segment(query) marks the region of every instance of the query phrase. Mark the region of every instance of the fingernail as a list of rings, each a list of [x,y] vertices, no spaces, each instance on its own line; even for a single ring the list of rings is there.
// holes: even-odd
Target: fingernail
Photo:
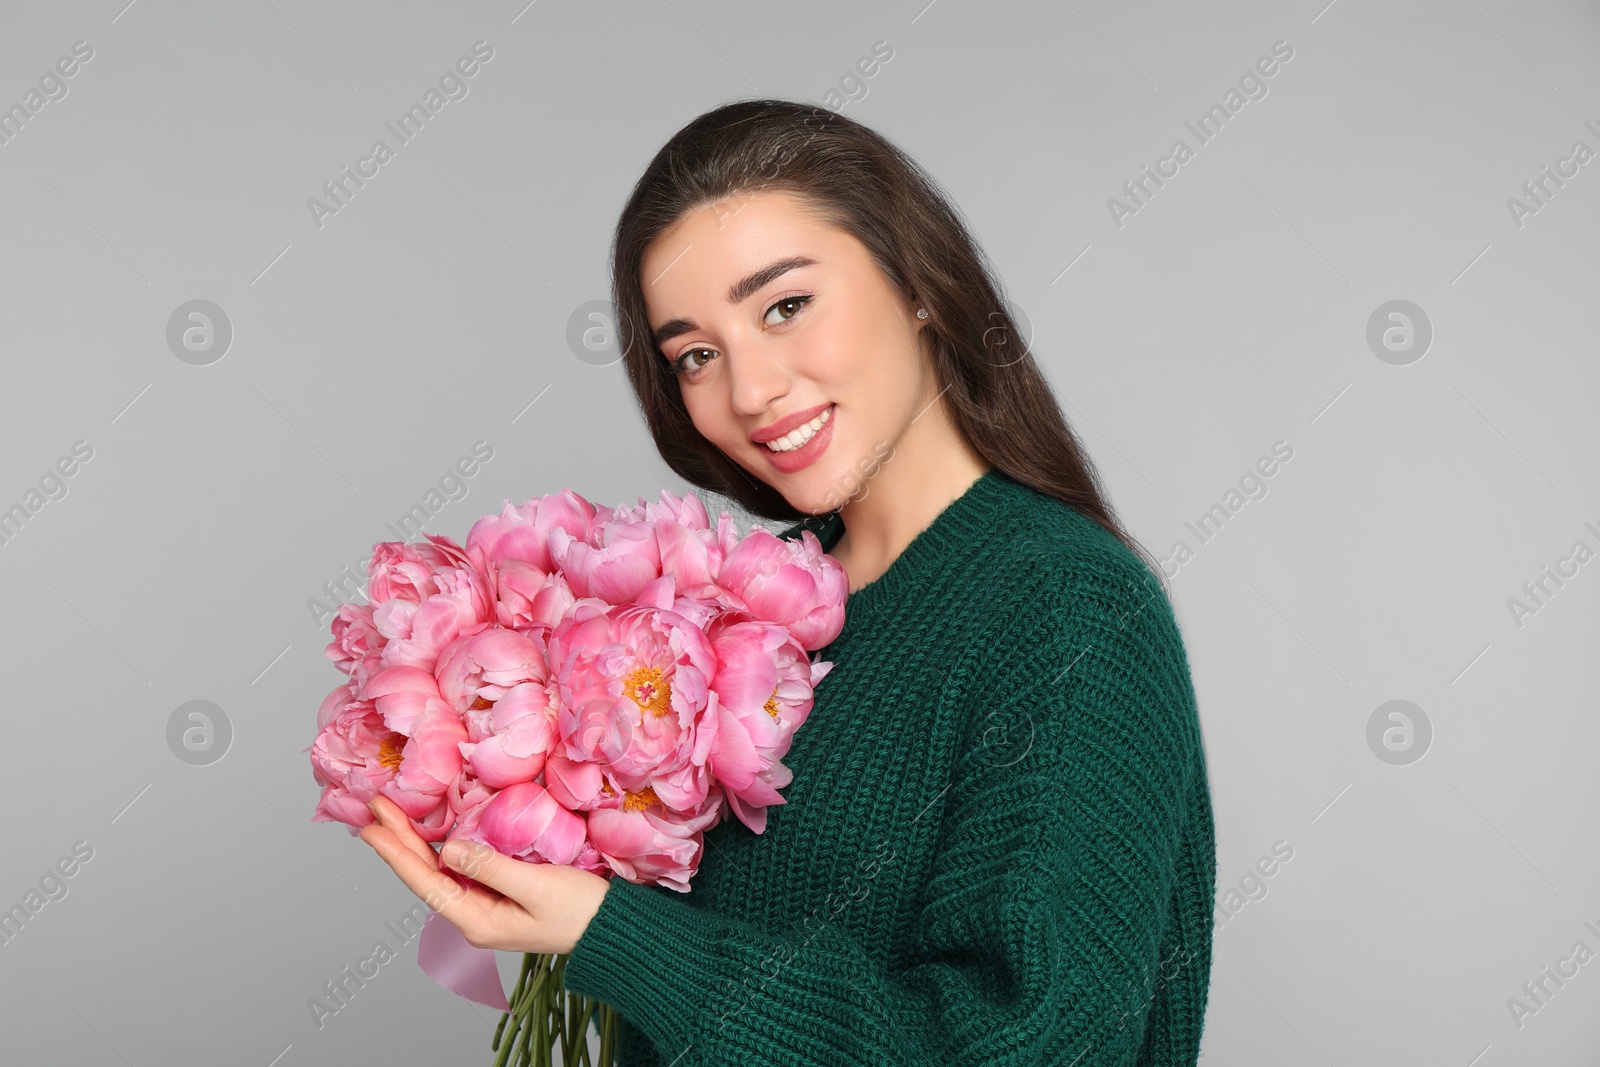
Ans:
[[[465,861],[468,851],[468,847],[465,843],[458,840],[453,840],[445,844],[441,851],[441,858],[444,863],[455,869],[459,869]]]
[[[366,803],[369,809],[374,818],[380,817],[376,806],[376,797]]]

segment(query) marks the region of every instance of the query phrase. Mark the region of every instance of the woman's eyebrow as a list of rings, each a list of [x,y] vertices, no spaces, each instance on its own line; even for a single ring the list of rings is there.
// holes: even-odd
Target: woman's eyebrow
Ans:
[[[801,255],[780,259],[754,272],[730,286],[727,296],[728,302],[736,305],[758,290],[789,271],[803,267],[814,265],[819,261],[807,256]],[[659,346],[675,337],[699,328],[692,320],[679,318],[668,321],[653,332],[655,343]]]

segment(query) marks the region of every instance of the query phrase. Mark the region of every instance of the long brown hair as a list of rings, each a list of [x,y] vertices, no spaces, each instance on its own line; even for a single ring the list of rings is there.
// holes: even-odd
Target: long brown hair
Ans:
[[[723,105],[692,120],[661,147],[636,183],[617,223],[612,250],[612,288],[618,340],[629,379],[661,457],[686,482],[732,499],[755,516],[791,522],[812,518],[726,456],[695,428],[649,327],[641,277],[641,262],[649,245],[690,211],[764,190],[784,190],[802,198],[819,216],[861,241],[890,280],[930,312],[924,328],[938,380],[955,425],[976,454],[1003,473],[1080,511],[1111,533],[1161,578],[1160,564],[1126,531],[1104,495],[1098,475],[1015,324],[985,256],[938,185],[916,162],[880,134],[838,113],[800,102],[760,98]]]

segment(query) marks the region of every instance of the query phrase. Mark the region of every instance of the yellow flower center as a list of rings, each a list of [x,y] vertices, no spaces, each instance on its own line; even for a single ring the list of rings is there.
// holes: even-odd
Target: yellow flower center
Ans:
[[[402,750],[407,740],[406,736],[397,732],[391,732],[380,742],[378,756],[379,761],[383,766],[392,770],[398,770],[402,759]]]
[[[776,722],[778,718],[779,706],[776,700],[776,689],[774,689],[772,696],[769,697],[764,706],[764,709]]]
[[[489,709],[493,706],[493,702],[487,700],[479,694],[473,701],[468,710],[472,710],[476,711]]]
[[[636,811],[657,804],[661,803],[651,786],[647,786],[643,789],[638,791],[630,791],[626,793],[623,805],[623,811]]]
[[[658,717],[668,714],[670,709],[671,686],[662,679],[662,671],[658,668],[640,666],[630,673],[624,683],[624,690],[644,712],[648,712]]]

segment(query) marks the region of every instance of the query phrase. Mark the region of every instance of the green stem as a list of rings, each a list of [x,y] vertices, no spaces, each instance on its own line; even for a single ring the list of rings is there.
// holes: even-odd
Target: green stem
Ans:
[[[501,1023],[497,1028],[491,1048],[498,1053],[494,1061],[494,1067],[506,1067],[516,1036],[520,1021],[516,1013],[516,1007],[521,986],[520,980],[517,989],[508,1000],[511,1009],[502,1014]],[[509,1021],[509,1030],[505,1027]]]
[[[555,1032],[561,1044],[563,1067],[569,1067],[572,1063],[572,1035],[568,1029],[569,1003],[570,997],[564,986],[565,955],[557,955],[554,970],[555,982],[550,1000],[550,1010]]]
[[[593,998],[585,997],[572,1002],[572,1010],[577,1012],[577,1020],[574,1029],[579,1036],[579,1047],[582,1064],[586,1067],[593,1067],[592,1056],[587,1038],[590,1023],[596,1002]]]
[[[531,1061],[538,1067],[550,1067],[547,1061],[549,1050],[548,1011],[547,1009],[551,972],[547,970],[541,983],[540,994],[530,1008],[530,1013],[535,1021],[535,1026],[530,1028],[528,1033],[532,1056],[537,1057]]]
[[[518,979],[495,1031],[491,1049],[497,1053],[493,1067],[554,1067],[555,1043],[560,1040],[562,1067],[614,1067],[620,1044],[620,1016],[603,1001],[569,992],[563,983],[567,960],[566,955],[524,953]],[[598,1059],[591,1051],[587,1037],[592,1023],[599,1037]]]
[[[600,1005],[600,1063],[596,1067],[611,1067],[611,1060],[614,1056],[611,1052],[611,1009],[604,1005]]]
[[[494,1062],[494,1067],[504,1067],[508,1058],[520,1025],[517,1006],[522,997],[534,964],[534,956],[524,952],[522,964],[516,984],[508,1000],[508,1010],[503,1012],[491,1043],[491,1050],[500,1052]],[[512,1023],[509,1034],[506,1031],[508,1022]]]
[[[549,981],[548,959],[541,955],[536,958],[531,980],[517,1006],[517,1013],[520,1026],[513,1063],[517,1067],[528,1067],[530,1042],[534,1039],[535,1017],[539,1013],[541,1001]]]

